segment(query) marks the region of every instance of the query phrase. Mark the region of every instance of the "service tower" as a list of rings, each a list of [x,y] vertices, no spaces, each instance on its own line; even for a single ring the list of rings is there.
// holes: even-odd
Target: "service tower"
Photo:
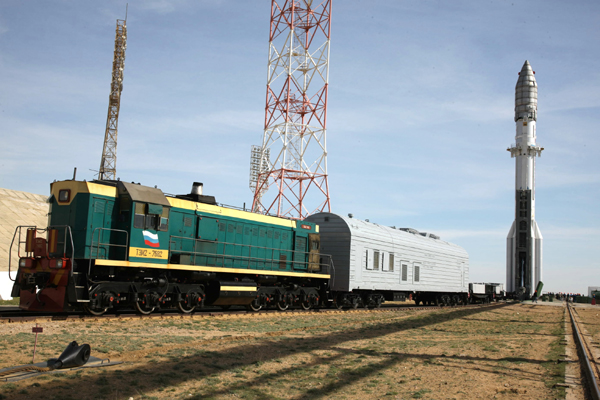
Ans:
[[[540,156],[543,149],[536,144],[537,98],[537,85],[533,71],[528,61],[524,62],[515,89],[515,113],[516,131],[515,144],[507,149],[516,160],[515,191],[515,218],[507,238],[507,292],[516,294],[523,299],[531,298],[538,282],[542,280],[542,236],[535,219],[535,157]]]

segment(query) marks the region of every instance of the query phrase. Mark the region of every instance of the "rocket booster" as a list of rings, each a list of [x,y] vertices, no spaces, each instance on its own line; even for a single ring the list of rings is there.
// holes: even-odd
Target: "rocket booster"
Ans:
[[[533,70],[526,60],[519,75],[515,90],[515,115],[516,131],[515,144],[507,149],[516,160],[515,187],[515,218],[507,238],[507,292],[519,293],[523,298],[529,298],[533,295],[536,286],[542,279],[542,236],[535,219],[535,157],[540,156],[543,149],[536,144],[537,102],[537,85]]]

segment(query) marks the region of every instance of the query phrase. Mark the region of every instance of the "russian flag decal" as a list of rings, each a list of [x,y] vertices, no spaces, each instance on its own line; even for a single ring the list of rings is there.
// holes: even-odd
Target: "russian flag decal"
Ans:
[[[159,244],[158,235],[145,230],[143,232],[144,240],[145,244],[152,247],[159,247]]]

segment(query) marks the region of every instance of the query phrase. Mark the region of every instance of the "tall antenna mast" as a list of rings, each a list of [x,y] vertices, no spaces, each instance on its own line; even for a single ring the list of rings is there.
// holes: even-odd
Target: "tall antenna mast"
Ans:
[[[101,180],[116,180],[117,131],[121,94],[123,87],[123,75],[125,56],[127,33],[126,23],[127,13],[127,8],[125,21],[117,19],[114,56],[113,64],[111,88],[103,149],[98,179]]]
[[[254,193],[252,209],[256,212],[299,219],[320,211],[330,211],[330,200],[327,176],[326,119],[328,85],[331,0],[272,0],[265,123],[262,145],[259,152],[254,148],[251,166],[256,173],[251,173],[250,186]],[[267,199],[269,189],[274,194]]]

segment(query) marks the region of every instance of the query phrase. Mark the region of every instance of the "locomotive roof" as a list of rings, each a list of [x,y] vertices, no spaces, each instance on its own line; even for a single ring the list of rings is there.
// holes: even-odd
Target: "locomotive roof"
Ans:
[[[119,195],[128,194],[134,202],[144,202],[161,205],[169,207],[171,206],[161,189],[144,186],[139,184],[138,184],[119,181],[117,185]]]

